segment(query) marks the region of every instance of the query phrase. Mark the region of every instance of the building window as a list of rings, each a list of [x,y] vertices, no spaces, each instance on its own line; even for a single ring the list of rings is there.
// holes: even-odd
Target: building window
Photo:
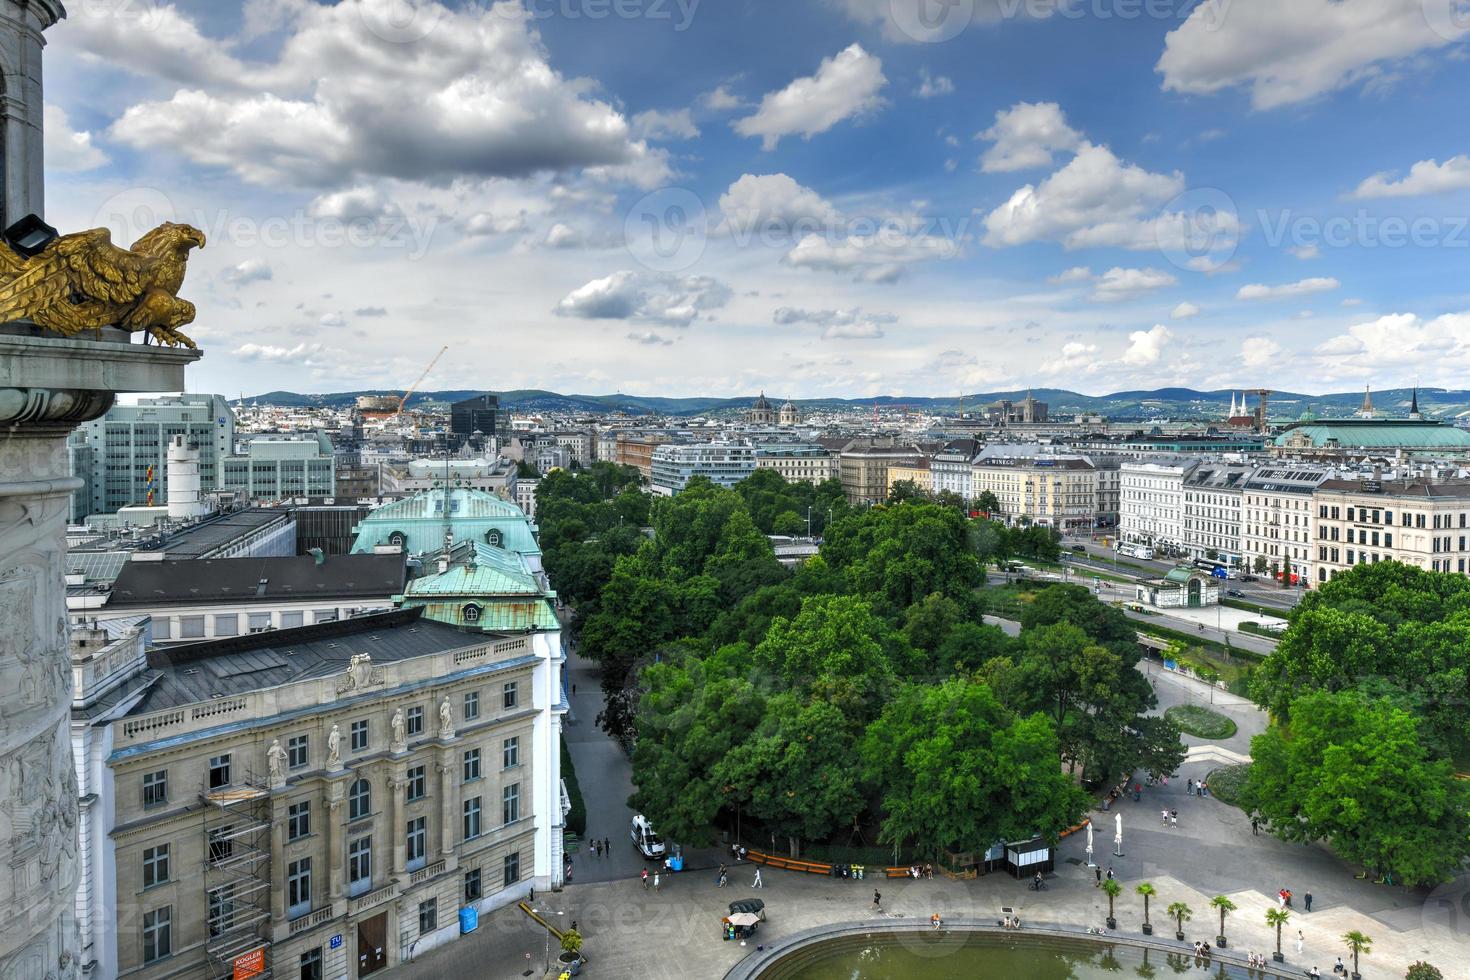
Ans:
[[[313,622],[318,624],[338,621],[339,616],[337,609],[320,609],[313,612]]]
[[[514,884],[520,880],[521,873],[519,852],[514,852],[505,856],[503,865],[504,875],[504,885],[508,886]]]
[[[209,890],[207,921],[209,935],[216,938],[234,925],[235,906],[233,885]]]
[[[167,769],[142,775],[142,803],[145,808],[149,808],[163,805],[167,803]]]
[[[405,736],[413,736],[422,735],[424,726],[424,708],[421,706],[409,707],[405,713]]]
[[[508,824],[518,821],[521,817],[520,804],[520,783],[509,785],[503,789],[503,823]]]
[[[214,635],[220,637],[237,635],[239,627],[239,614],[231,614],[215,614],[214,619]]]
[[[211,863],[218,864],[230,858],[233,854],[233,840],[231,836],[233,829],[232,824],[210,830],[208,840],[208,858]]]
[[[358,779],[352,785],[349,791],[348,801],[349,805],[349,820],[359,820],[368,817],[371,812],[371,790],[370,783],[365,779]]]
[[[496,528],[492,528],[486,532],[486,541],[490,546],[498,548],[503,547],[504,539],[502,531]]]
[[[355,896],[370,890],[372,877],[371,836],[356,839],[350,843],[348,853],[349,894]]]
[[[350,730],[350,751],[359,752],[366,751],[368,747],[369,735],[369,720],[359,720],[351,723]]]
[[[303,801],[298,803],[290,804],[287,809],[287,842],[302,839],[310,834],[310,801]]]
[[[302,953],[299,958],[300,974],[300,980],[323,980],[323,960],[321,951],[319,947]]]
[[[144,889],[150,888],[168,881],[170,877],[170,844],[162,844],[143,850],[143,885]]]
[[[304,625],[304,611],[285,611],[280,614],[280,627],[283,629],[298,628]]]
[[[463,801],[463,838],[467,841],[479,837],[482,831],[481,812],[481,797],[476,797]]]
[[[391,546],[397,547],[401,549],[405,549],[407,540],[406,535],[400,531],[395,531],[389,535],[388,542]]]
[[[406,773],[406,802],[412,802],[426,798],[426,766],[420,765],[409,768]]]
[[[427,822],[425,817],[419,817],[408,821],[406,832],[406,856],[408,870],[414,870],[423,867],[426,862],[427,848]]]
[[[514,737],[503,740],[503,768],[508,769],[513,768],[519,765],[519,737]]]
[[[464,902],[468,904],[479,900],[483,895],[480,869],[474,869],[465,873],[464,878]]]
[[[503,709],[513,709],[517,707],[518,703],[518,682],[513,681],[507,682],[503,685]]]
[[[288,864],[287,886],[288,918],[294,919],[310,911],[311,907],[311,858],[305,857]]]
[[[478,719],[480,714],[479,692],[469,692],[464,695],[463,706],[463,715],[466,722]]]
[[[179,618],[179,639],[196,639],[205,637],[205,617],[201,615],[195,616],[183,616]]]
[[[420,937],[437,929],[437,899],[430,899],[419,904],[418,915]]]
[[[462,612],[462,617],[464,623],[471,624],[478,623],[481,616],[481,606],[471,603],[464,606]]]
[[[153,620],[153,634],[155,639],[171,639],[171,618],[166,616],[158,617]]]
[[[265,631],[272,628],[272,613],[249,613],[247,616],[247,627],[249,633],[256,633]]]
[[[463,781],[468,782],[481,778],[481,749],[472,749],[463,753]]]
[[[209,786],[211,790],[227,787],[231,784],[231,754],[224,754],[210,758],[209,764]]]
[[[309,746],[309,735],[298,735],[289,737],[287,747],[289,768],[294,769],[304,768],[308,764]]]
[[[161,908],[145,912],[143,916],[143,963],[151,963],[171,955],[171,906],[165,906]]]

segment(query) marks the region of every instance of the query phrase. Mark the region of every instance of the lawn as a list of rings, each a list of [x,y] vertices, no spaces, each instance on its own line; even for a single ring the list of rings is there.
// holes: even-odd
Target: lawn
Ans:
[[[1236,734],[1237,726],[1234,720],[1223,714],[1198,705],[1176,705],[1165,710],[1165,717],[1176,724],[1183,732],[1197,737],[1217,740],[1230,738]]]
[[[1211,771],[1206,778],[1209,792],[1223,802],[1235,806],[1239,806],[1240,793],[1250,769],[1249,764],[1224,767]]]

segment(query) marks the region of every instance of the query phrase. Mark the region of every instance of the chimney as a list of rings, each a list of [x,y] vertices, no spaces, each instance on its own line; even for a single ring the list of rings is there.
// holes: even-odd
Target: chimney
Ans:
[[[325,554],[323,549],[319,547],[312,547],[306,552],[314,558],[316,567],[322,567],[325,563]]]
[[[438,559],[437,565],[439,574],[446,574],[449,568],[449,558],[448,554],[441,554]]]

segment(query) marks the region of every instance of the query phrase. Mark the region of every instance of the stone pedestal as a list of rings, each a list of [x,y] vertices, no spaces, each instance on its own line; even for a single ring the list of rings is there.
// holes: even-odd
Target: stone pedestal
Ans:
[[[172,391],[184,388],[184,369],[199,353],[131,344],[116,330],[105,340],[69,340],[35,335],[33,329],[0,327],[0,980],[74,976],[79,969],[75,901],[77,885],[77,783],[69,733],[71,686],[64,576],[65,530],[70,495],[81,483],[68,474],[67,437],[75,425],[106,413],[117,392]]]

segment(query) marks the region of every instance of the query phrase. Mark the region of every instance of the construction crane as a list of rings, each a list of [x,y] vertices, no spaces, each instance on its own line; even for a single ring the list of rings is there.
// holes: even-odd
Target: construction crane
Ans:
[[[395,415],[402,414],[407,402],[426,378],[449,348],[445,345],[436,354],[424,371],[414,383],[404,392]]]
[[[1259,403],[1256,415],[1256,422],[1258,430],[1261,434],[1266,434],[1269,428],[1268,413],[1269,400],[1274,391],[1267,389],[1248,390],[1248,394],[1258,395]]]

